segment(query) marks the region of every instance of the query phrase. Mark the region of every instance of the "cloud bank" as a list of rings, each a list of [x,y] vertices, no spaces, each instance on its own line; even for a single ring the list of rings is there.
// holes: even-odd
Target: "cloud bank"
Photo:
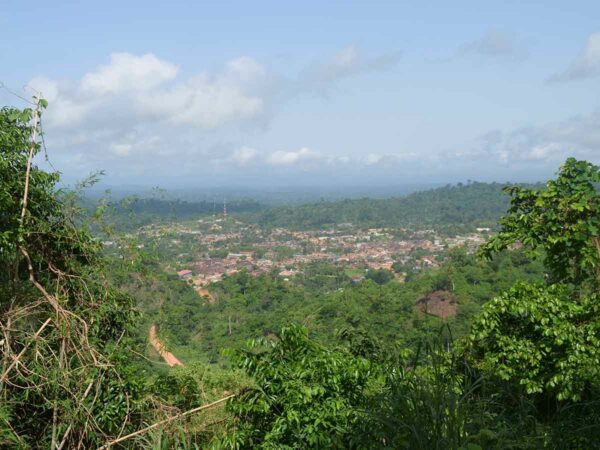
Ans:
[[[590,114],[571,117],[559,122],[523,127],[508,131],[500,130],[493,130],[476,139],[473,146],[465,151],[449,152],[448,157],[454,157],[472,161],[480,164],[484,162],[496,164],[498,166],[515,166],[526,167],[540,164],[555,168],[568,157],[572,156],[600,163],[600,111],[595,111]]]
[[[342,149],[312,148],[301,142],[291,142],[280,148],[266,148],[249,143],[251,137],[262,133],[282,110],[283,103],[303,94],[327,91],[348,78],[393,69],[401,59],[398,52],[369,55],[354,46],[348,46],[326,58],[314,61],[291,77],[282,77],[254,58],[246,56],[231,59],[216,70],[187,74],[180,65],[152,54],[114,53],[104,62],[75,80],[55,80],[40,76],[30,81],[29,85],[42,92],[50,103],[44,122],[47,143],[53,155],[59,154],[58,166],[81,177],[91,170],[106,169],[121,174],[121,178],[148,176],[154,179],[168,173],[173,177],[200,178],[212,173],[251,173],[264,180],[266,174],[283,174],[283,182],[296,174],[312,173],[321,175],[344,174],[350,182],[366,175],[376,179],[381,175],[412,180],[435,175],[458,174],[467,167],[477,167],[477,173],[508,174],[514,168],[554,168],[569,155],[600,162],[600,111],[573,117],[554,123],[525,126],[511,130],[493,130],[459,147],[426,150],[399,148],[392,142],[387,149],[365,148],[360,154],[344,153]],[[492,58],[518,58],[527,49],[512,35],[492,30],[481,37],[463,46],[460,52]],[[600,32],[589,37],[585,49],[565,71],[556,76],[557,82],[600,75]]]
[[[258,133],[266,127],[285,101],[298,95],[324,89],[343,79],[368,72],[390,70],[399,58],[398,54],[367,55],[352,45],[301,70],[294,79],[284,79],[250,56],[242,56],[226,62],[220,70],[184,75],[179,65],[150,53],[146,54],[112,53],[106,62],[84,74],[77,80],[55,80],[40,76],[30,80],[29,85],[43,94],[50,104],[44,119],[48,145],[62,156],[62,161],[76,170],[104,168],[143,173],[144,169],[169,168],[175,172],[183,159],[190,165],[223,164],[227,162],[239,167],[247,167],[259,163],[271,166],[288,167],[306,165],[321,158],[317,152],[305,148],[295,151],[276,150],[268,152],[230,141],[233,135],[239,142],[246,133]]]

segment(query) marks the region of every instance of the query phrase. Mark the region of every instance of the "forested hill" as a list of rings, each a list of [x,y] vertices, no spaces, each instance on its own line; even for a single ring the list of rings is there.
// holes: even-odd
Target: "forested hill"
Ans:
[[[114,202],[109,202],[110,208],[104,213],[115,228],[123,230],[130,230],[162,219],[171,220],[186,219],[215,214],[222,214],[224,207],[223,203],[210,201],[200,201],[194,202],[177,199],[135,198],[127,198]],[[229,214],[257,212],[264,207],[254,199],[237,199],[226,203],[226,208]],[[82,205],[92,214],[102,201],[86,199]]]
[[[444,228],[448,231],[468,231],[476,227],[492,227],[506,211],[508,204],[508,197],[501,191],[505,184],[472,182],[467,184],[449,185],[443,187],[411,194],[405,197],[398,197],[386,199],[358,199],[335,201],[324,201],[298,206],[286,206],[263,210],[251,215],[252,219],[262,226],[277,226],[301,229],[316,228],[350,223],[356,226],[375,227],[400,227],[407,226]]]
[[[294,229],[314,229],[351,224],[356,227],[433,228],[439,232],[450,234],[473,231],[475,227],[494,227],[499,219],[506,211],[509,200],[502,189],[506,184],[471,182],[466,184],[449,185],[404,196],[385,199],[373,199],[369,198],[337,200],[333,201],[327,200],[301,205],[291,205],[268,207],[248,198],[227,202],[227,213],[240,217],[243,221],[257,224],[264,228],[283,227]],[[114,205],[112,221],[118,225],[129,228],[149,223],[157,219],[183,219],[213,214],[222,215],[223,204],[205,201],[194,202],[148,198],[137,198],[122,201]]]

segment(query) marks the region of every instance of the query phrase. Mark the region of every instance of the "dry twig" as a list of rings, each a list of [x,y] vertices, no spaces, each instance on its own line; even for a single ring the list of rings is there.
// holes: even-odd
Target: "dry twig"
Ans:
[[[218,405],[236,396],[236,394],[232,394],[209,404],[194,408],[175,416],[170,417],[161,421],[159,421],[147,427],[124,436],[109,442],[102,446],[97,450],[105,450],[116,444],[145,433],[161,426],[190,415],[213,407]]]

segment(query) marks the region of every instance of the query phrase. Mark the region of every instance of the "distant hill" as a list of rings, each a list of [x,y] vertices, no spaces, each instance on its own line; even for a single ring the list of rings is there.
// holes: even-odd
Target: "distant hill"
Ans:
[[[297,229],[324,228],[347,223],[363,227],[435,227],[457,232],[471,230],[477,227],[493,227],[508,207],[508,197],[501,191],[505,184],[472,182],[467,184],[449,185],[435,189],[418,192],[404,197],[397,197],[386,199],[371,199],[367,198],[335,201],[324,201],[297,206],[287,206],[265,209],[251,215],[253,221],[263,226],[282,227]]]
[[[200,201],[196,202],[180,200],[132,197],[109,203],[110,207],[106,212],[107,221],[118,229],[129,230],[152,223],[157,220],[172,220],[187,219],[216,214],[221,215],[223,211],[223,203],[208,201]],[[265,207],[253,199],[238,199],[226,203],[227,212],[231,214],[256,212]],[[99,199],[85,199],[82,206],[92,213],[99,204]]]
[[[119,206],[121,208],[136,214],[145,214],[161,216],[173,216],[180,217],[193,216],[217,213],[218,214],[222,213],[224,207],[223,202],[204,201],[196,202],[180,200],[170,200],[150,198],[136,198]],[[229,213],[236,213],[254,211],[261,209],[261,205],[256,201],[252,199],[237,199],[226,202],[226,208]]]
[[[349,224],[357,228],[384,227],[420,229],[433,228],[437,231],[449,235],[472,231],[477,227],[495,227],[498,220],[507,210],[508,199],[501,189],[507,184],[472,182],[466,184],[448,185],[403,196],[380,199],[369,198],[334,200],[325,200],[303,204],[292,204],[280,206],[267,206],[252,199],[240,199],[226,202],[228,213],[265,228],[282,227],[298,230],[339,227]],[[223,204],[210,201],[191,201],[149,198],[133,198],[116,203],[112,211],[114,223],[127,228],[143,225],[158,219],[183,219],[213,214],[222,215]]]

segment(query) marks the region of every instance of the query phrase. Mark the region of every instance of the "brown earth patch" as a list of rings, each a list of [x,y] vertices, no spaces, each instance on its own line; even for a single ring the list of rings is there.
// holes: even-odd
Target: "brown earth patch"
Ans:
[[[195,290],[199,296],[200,295],[203,298],[207,300],[210,304],[212,304],[216,303],[216,301],[214,297],[208,289],[201,287],[196,287]]]
[[[454,317],[457,313],[457,301],[454,295],[448,291],[435,291],[418,300],[415,305],[416,309],[424,313],[433,315],[442,318]]]

